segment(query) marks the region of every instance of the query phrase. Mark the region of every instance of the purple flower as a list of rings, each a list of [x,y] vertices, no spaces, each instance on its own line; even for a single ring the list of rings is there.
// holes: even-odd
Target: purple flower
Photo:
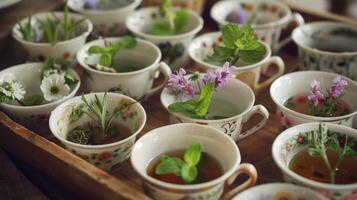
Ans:
[[[227,15],[226,20],[233,23],[243,24],[247,22],[249,18],[249,14],[244,10],[238,8],[233,10]]]
[[[219,88],[223,88],[228,83],[229,79],[234,78],[234,73],[233,75],[232,70],[229,63],[227,61],[223,66],[222,68],[219,68],[216,70],[215,71],[211,70],[208,71],[203,78],[203,81],[205,84],[210,83],[215,83],[215,87]]]
[[[319,82],[315,80],[311,83],[311,86],[310,84],[312,94],[308,95],[308,100],[314,104],[316,106],[318,105],[319,101],[324,99],[324,95],[321,93],[320,88],[320,82]]]
[[[347,87],[348,83],[345,79],[344,81],[341,76],[337,76],[333,81],[333,83],[329,90],[327,91],[330,98],[331,97],[336,98],[340,97],[344,89]]]
[[[186,71],[184,69],[180,68],[179,73],[178,71],[177,75],[173,74],[170,75],[168,82],[167,87],[180,96],[184,95],[186,93],[191,96],[194,96],[196,93],[192,85],[189,81],[187,76],[184,75],[186,75]]]

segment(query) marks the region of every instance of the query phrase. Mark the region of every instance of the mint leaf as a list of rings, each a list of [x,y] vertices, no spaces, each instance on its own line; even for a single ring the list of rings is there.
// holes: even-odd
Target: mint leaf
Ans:
[[[233,49],[236,48],[236,42],[240,37],[242,34],[242,33],[238,25],[230,24],[228,24],[223,27],[221,33],[222,31],[222,36],[223,42],[225,46],[225,47]]]
[[[77,79],[72,75],[67,73],[64,78],[65,78],[65,83],[69,85],[70,86],[72,86],[78,83],[79,80]]]
[[[168,109],[172,112],[174,112],[182,114],[189,117],[195,118],[199,117],[196,114],[196,101],[192,100],[187,100],[189,101],[181,102],[177,102],[170,105],[169,105]]]
[[[44,100],[43,96],[41,95],[33,95],[28,97],[24,99],[23,99],[22,103],[26,106],[34,106],[43,104]]]
[[[95,46],[91,46],[88,50],[89,55],[93,54],[97,54],[106,53],[106,52],[105,48],[100,46],[94,45]]]
[[[253,63],[257,62],[261,60],[265,57],[266,53],[266,47],[259,43],[260,44],[256,49],[250,50],[243,50],[238,53],[240,59],[245,62],[249,63]]]
[[[175,30],[176,34],[179,33],[181,33],[185,31],[186,25],[189,19],[189,16],[187,11],[185,10],[179,10],[175,12],[174,22],[175,26]]]
[[[131,36],[123,36],[120,41],[119,44],[124,48],[128,48],[126,49],[133,48],[136,46],[137,42],[135,38]]]
[[[209,106],[211,102],[212,97],[215,87],[214,83],[209,83],[204,86],[201,91],[198,103],[195,110],[196,115],[203,117],[207,114]]]
[[[195,182],[193,181],[197,178],[198,174],[198,171],[196,166],[191,166],[187,164],[184,164],[181,171],[181,177],[185,183],[190,183]]]
[[[160,22],[155,24],[154,24],[148,32],[149,34],[154,35],[162,36],[173,35],[174,33],[170,26],[170,24],[166,22]]]
[[[104,66],[110,67],[109,66],[111,65],[112,59],[111,55],[108,53],[103,54],[101,55],[99,63]]]
[[[193,142],[195,143],[191,144],[189,148],[185,151],[184,158],[185,162],[190,166],[194,166],[198,164],[201,158],[202,152],[202,148],[200,144],[201,143]]]
[[[235,59],[234,56],[234,49],[232,49],[225,47],[221,46],[217,46],[214,50],[214,53],[210,56],[204,59],[204,61],[215,65],[222,66],[225,62],[229,62],[231,64],[236,64],[234,63],[233,63]]]
[[[174,174],[178,176],[180,176],[181,172],[181,169],[185,162],[178,158],[166,156],[163,156],[159,164],[155,169],[155,173],[159,175],[168,174]]]

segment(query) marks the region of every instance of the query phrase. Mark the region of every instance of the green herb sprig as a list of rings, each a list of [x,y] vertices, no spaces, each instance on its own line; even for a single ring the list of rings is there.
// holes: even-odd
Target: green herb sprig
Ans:
[[[17,23],[19,27],[19,30],[22,35],[23,39],[26,41],[31,41],[34,36],[34,32],[32,28],[31,20],[31,16],[29,17],[28,18],[27,23],[25,25],[21,24],[18,20]]]
[[[200,143],[194,142],[189,147],[186,151],[185,151],[183,160],[179,158],[175,157],[171,157],[166,155],[162,156],[161,160],[159,164],[155,169],[155,173],[159,175],[170,174],[174,174],[177,176],[181,177],[184,182],[189,184],[194,182],[197,178],[198,174],[197,164],[198,165],[201,159],[202,153],[202,148]]]
[[[120,50],[134,48],[137,44],[137,42],[135,38],[131,36],[125,36],[121,38],[119,42],[110,44],[104,47],[96,45],[91,46],[88,50],[89,55],[96,54],[101,54],[100,57],[99,63],[103,69],[101,70],[106,71],[110,71],[115,72],[115,70],[112,66],[113,58]]]
[[[152,35],[157,35],[161,36],[179,34],[183,32],[184,32],[186,26],[188,21],[189,16],[187,11],[183,9],[178,10],[176,11],[172,11],[172,0],[163,0],[160,5],[159,10],[160,15],[164,17],[165,21],[158,22],[152,26],[148,33]]]
[[[315,157],[319,157],[323,162],[329,173],[330,181],[333,185],[335,182],[335,178],[338,168],[345,156],[355,157],[357,156],[357,152],[351,148],[351,144],[348,140],[347,134],[345,136],[345,140],[342,147],[338,141],[338,135],[336,134],[329,135],[327,127],[324,123],[320,123],[318,130],[312,132],[308,134],[308,145],[309,155]],[[338,155],[337,162],[332,166],[327,156],[327,150],[329,149],[335,151]]]
[[[215,65],[222,66],[226,61],[233,65],[239,60],[248,63],[254,63],[259,61],[263,59],[267,51],[265,47],[256,37],[253,30],[249,25],[245,25],[241,27],[237,25],[233,24],[226,24],[222,29],[222,37],[224,46],[219,45],[214,49],[214,53],[203,60],[207,62]]]

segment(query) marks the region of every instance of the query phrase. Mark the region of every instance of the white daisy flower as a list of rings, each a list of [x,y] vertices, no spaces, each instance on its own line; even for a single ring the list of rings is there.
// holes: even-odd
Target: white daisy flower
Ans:
[[[48,101],[52,101],[60,99],[65,96],[69,94],[70,90],[70,88],[65,82],[65,81],[64,77],[58,74],[53,74],[46,77],[44,77],[41,83],[40,89],[44,95],[44,99]]]
[[[0,92],[4,94],[4,95],[13,99],[15,99],[19,100],[23,99],[26,92],[23,86],[20,82],[16,80],[15,76],[12,74],[6,74],[0,77]]]
[[[26,93],[22,84],[18,81],[15,80],[11,83],[10,84],[11,86],[13,91],[12,96],[13,99],[16,99],[20,100],[24,98],[25,93]]]

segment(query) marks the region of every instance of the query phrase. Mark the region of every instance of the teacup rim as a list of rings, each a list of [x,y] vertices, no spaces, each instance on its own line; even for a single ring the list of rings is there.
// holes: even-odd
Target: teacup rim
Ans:
[[[1,103],[1,106],[13,109],[17,109],[25,111],[27,110],[42,109],[42,108],[54,106],[60,103],[64,102],[70,98],[70,97],[75,95],[79,89],[81,84],[81,80],[80,77],[76,71],[70,68],[69,67],[69,72],[75,76],[78,80],[78,82],[75,87],[74,86],[70,93],[60,99],[57,100],[49,103],[39,105],[31,106],[11,105],[12,104]],[[35,68],[40,67],[45,63],[39,62],[34,62],[30,63],[25,63],[17,65],[12,66],[1,71],[0,72],[1,73],[5,73],[6,71],[10,71],[14,69],[15,68],[27,68],[31,67]]]
[[[310,128],[312,131],[314,127],[318,127],[319,122],[311,122],[297,125],[289,128],[280,133],[275,139],[272,146],[272,156],[275,163],[283,173],[285,173],[297,180],[306,184],[312,187],[323,188],[331,190],[352,190],[357,187],[357,183],[347,184],[333,184],[317,182],[301,176],[289,169],[286,165],[282,164],[279,154],[280,146],[281,148],[283,138],[287,137],[290,135],[296,135],[300,133],[299,129],[306,128]],[[349,135],[355,135],[352,137],[357,138],[357,130],[350,127],[335,124],[331,123],[324,123],[327,125],[328,129],[332,128],[333,129],[344,130],[344,133],[349,132]]]
[[[280,19],[278,20],[267,23],[261,24],[251,24],[251,27],[254,29],[263,29],[270,28],[276,26],[278,26],[285,23],[289,20],[292,15],[292,12],[290,8],[285,4],[279,1],[272,1],[269,0],[264,2],[272,3],[272,2],[282,7],[286,11],[286,15]],[[220,25],[224,25],[229,23],[233,23],[234,22],[230,22],[225,19],[218,17],[214,14],[214,9],[218,9],[216,8],[227,2],[239,2],[241,1],[231,0],[223,0],[215,3],[212,7],[210,11],[210,15],[212,19],[218,23]],[[241,25],[245,25],[243,24],[238,24]],[[245,0],[247,1],[249,0]]]
[[[112,76],[123,76],[139,74],[149,70],[153,68],[160,63],[161,57],[162,59],[162,54],[159,48],[155,45],[152,42],[135,37],[136,40],[141,43],[151,47],[152,48],[158,53],[158,55],[153,62],[149,65],[139,70],[134,71],[130,72],[113,72],[115,73],[110,72],[106,72],[94,69],[90,67],[84,62],[84,58],[80,56],[80,52],[81,54],[82,52],[86,54],[85,50],[91,45],[92,45],[99,41],[103,40],[103,37],[89,42],[82,46],[76,55],[76,59],[80,65],[82,67],[86,70],[90,71],[94,73],[103,75]],[[123,37],[105,37],[104,39],[109,40],[118,40]]]
[[[143,0],[134,0],[132,3],[126,6],[118,8],[106,10],[101,10],[79,9],[72,7],[70,3],[69,2],[68,6],[71,10],[75,11],[84,15],[94,15],[92,16],[98,15],[109,14],[113,14],[117,12],[125,11],[129,10],[134,9],[140,5],[142,1]],[[70,1],[72,0],[68,0]]]
[[[71,13],[71,17],[79,18],[83,18],[86,25],[87,30],[84,31],[79,35],[73,38],[66,40],[62,41],[58,41],[56,44],[52,45],[51,43],[26,41],[21,37],[20,37],[18,29],[19,28],[17,23],[13,26],[12,31],[12,37],[19,42],[25,44],[40,47],[55,47],[59,45],[64,45],[72,42],[82,37],[87,37],[93,30],[93,23],[88,18],[83,15],[75,13]],[[31,16],[31,17],[35,17],[44,16],[48,15],[52,13],[55,15],[63,16],[64,12],[56,11],[52,12],[43,12],[32,15]],[[30,16],[29,16],[27,16],[20,20],[21,24],[25,22]]]
[[[357,49],[356,51],[348,52],[334,52],[323,50],[322,50],[305,45],[299,40],[297,35],[300,33],[303,28],[308,27],[312,27],[322,25],[331,25],[337,27],[345,27],[357,31],[357,28],[354,27],[348,24],[344,23],[329,21],[314,21],[316,22],[311,22],[295,28],[292,33],[292,37],[291,37],[295,44],[300,47],[311,52],[314,52],[326,55],[335,56],[357,56]]]
[[[146,133],[141,137],[136,142],[133,147],[133,152],[136,145],[144,138],[149,137],[154,134],[159,134],[158,131],[168,128],[184,127],[189,127],[191,126],[200,127],[200,129],[209,129],[214,132],[222,138],[228,142],[233,146],[234,146],[235,152],[238,156],[236,157],[236,161],[233,166],[230,167],[229,170],[224,173],[219,177],[210,181],[202,183],[189,185],[190,184],[176,184],[164,182],[151,177],[146,173],[141,172],[136,166],[133,162],[133,157],[131,153],[130,160],[131,164],[135,171],[139,174],[141,178],[153,184],[167,188],[174,188],[182,190],[194,190],[213,186],[225,181],[235,172],[241,163],[241,156],[239,148],[236,144],[228,135],[224,134],[219,130],[215,128],[198,124],[192,123],[180,123],[178,124],[172,124],[160,127],[153,129]],[[165,133],[170,135],[170,132]]]
[[[342,78],[343,79],[348,81],[348,84],[354,84],[356,88],[357,86],[357,82],[354,81],[349,78],[342,75],[330,72],[311,70],[307,71],[299,71],[285,74],[276,79],[271,85],[270,90],[270,96],[275,104],[281,109],[294,115],[304,119],[308,119],[313,121],[317,121],[330,122],[339,120],[353,116],[357,114],[357,110],[354,111],[348,114],[342,116],[332,117],[323,117],[313,116],[305,114],[300,113],[288,108],[277,100],[273,94],[273,89],[276,84],[282,79],[296,74],[312,73],[316,73],[323,76],[328,75],[341,76]]]
[[[132,134],[128,137],[118,141],[112,143],[97,145],[85,145],[76,143],[69,141],[57,134],[57,132],[53,130],[54,116],[53,118],[54,113],[56,113],[61,114],[60,109],[65,106],[70,104],[74,101],[82,97],[80,96],[76,96],[62,103],[54,109],[51,113],[49,120],[49,126],[52,134],[65,145],[71,146],[82,149],[103,149],[115,146],[121,144],[125,143],[133,138],[134,138],[141,132],[144,127],[146,123],[147,117],[146,112],[142,106],[139,102],[137,104],[139,109],[143,114],[144,118],[143,116],[142,122],[139,128]],[[113,96],[117,98],[121,98],[128,99],[134,102],[136,102],[137,101],[128,96],[121,94],[117,93],[107,92],[107,95],[109,95]],[[103,95],[106,93],[104,92],[93,92],[95,93],[90,93],[84,94],[84,96],[95,95]]]
[[[188,49],[188,53],[191,59],[195,62],[202,66],[204,66],[204,68],[208,68],[215,69],[219,68],[221,66],[211,64],[202,60],[198,58],[194,55],[193,47],[194,43],[196,43],[204,38],[208,37],[211,38],[217,36],[222,32],[218,31],[215,31],[217,32],[211,32],[205,33],[196,37],[190,44]],[[271,56],[271,52],[272,52],[270,47],[267,43],[260,41],[258,42],[264,45],[267,52],[264,58],[258,62],[243,66],[235,66],[233,63],[235,73],[239,72],[240,71],[244,71],[249,70],[253,68],[258,67],[268,60]]]
[[[164,104],[164,98],[168,92],[168,88],[166,87],[163,89],[160,95],[160,98],[161,104],[165,109],[166,111],[175,116],[179,118],[182,118],[190,121],[194,121],[200,123],[217,123],[224,122],[228,121],[235,120],[238,118],[242,117],[251,110],[255,103],[255,100],[256,98],[252,89],[246,84],[238,79],[233,78],[229,81],[233,81],[237,83],[235,84],[240,84],[247,88],[252,97],[253,97],[252,100],[249,105],[250,106],[245,109],[240,113],[231,117],[222,119],[212,119],[214,120],[206,119],[199,119],[188,117],[180,114],[174,113],[176,112],[172,112],[167,108],[169,107]]]
[[[203,28],[204,22],[203,18],[195,12],[194,11],[189,9],[184,9],[189,13],[190,17],[192,17],[197,19],[199,23],[198,24],[195,28],[189,31],[179,34],[163,36],[152,35],[141,31],[136,31],[136,30],[132,28],[131,24],[129,22],[131,18],[135,15],[140,12],[146,12],[152,10],[156,10],[159,8],[155,6],[151,6],[142,8],[136,10],[129,15],[127,17],[125,23],[126,27],[134,34],[140,37],[146,38],[152,40],[175,40],[188,37],[189,36],[197,34]],[[173,7],[173,9],[183,9],[180,7]]]

